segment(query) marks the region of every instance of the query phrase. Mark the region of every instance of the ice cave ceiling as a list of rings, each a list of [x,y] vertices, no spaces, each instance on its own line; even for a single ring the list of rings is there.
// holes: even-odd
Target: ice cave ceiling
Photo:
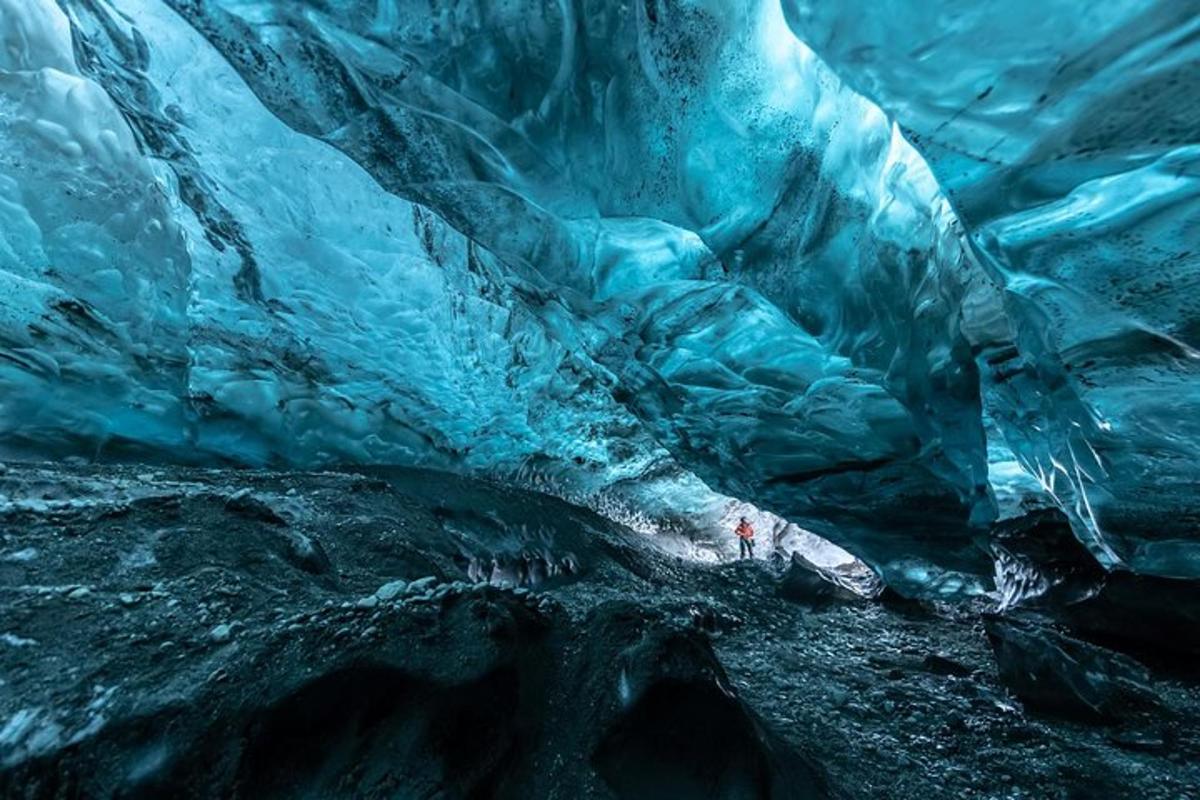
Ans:
[[[593,492],[624,487],[643,503],[682,506],[701,483],[801,522],[853,550],[900,583],[989,575],[993,565],[977,537],[1009,496],[1059,504],[1101,564],[1156,575],[1200,578],[1200,283],[1200,1],[1080,3],[1073,0],[833,2],[794,0],[475,0],[0,0],[0,453],[308,466],[342,463],[423,464],[518,479],[541,478]],[[1006,485],[996,464],[1016,460],[1027,480]]]

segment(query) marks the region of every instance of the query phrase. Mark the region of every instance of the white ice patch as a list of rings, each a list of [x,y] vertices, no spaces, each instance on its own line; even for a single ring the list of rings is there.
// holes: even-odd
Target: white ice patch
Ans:
[[[25,563],[35,561],[39,554],[38,548],[28,547],[0,556],[0,560],[7,562]]]
[[[0,642],[15,648],[33,646],[37,645],[37,641],[32,639],[22,637],[18,635],[8,632],[0,634]]]
[[[44,708],[23,708],[14,714],[0,730],[0,765],[9,767],[47,752],[59,745],[62,740],[63,726],[54,720]]]

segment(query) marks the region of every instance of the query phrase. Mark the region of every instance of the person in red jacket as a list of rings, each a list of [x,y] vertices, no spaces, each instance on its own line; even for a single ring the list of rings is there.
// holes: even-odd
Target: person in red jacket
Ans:
[[[746,517],[741,517],[739,523],[735,529],[735,532],[739,539],[739,558],[753,558],[754,530]]]

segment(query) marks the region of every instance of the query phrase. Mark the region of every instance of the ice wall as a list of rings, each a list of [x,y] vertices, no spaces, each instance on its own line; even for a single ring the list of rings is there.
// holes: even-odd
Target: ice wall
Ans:
[[[137,27],[108,6],[75,9],[74,49],[68,19],[53,5],[14,3],[3,8],[6,35],[3,122],[7,145],[2,177],[7,196],[1,278],[14,287],[3,294],[0,424],[9,453],[111,455],[126,451],[162,458],[307,465],[343,462],[415,463],[510,472],[530,461],[601,464],[600,482],[636,475],[670,460],[606,391],[507,283],[496,260],[427,210],[382,191],[369,175],[335,149],[290,130],[262,107],[220,56],[166,7],[149,3],[136,8]]]
[[[981,341],[980,362],[989,408],[1021,462],[1071,512],[1076,532],[1102,562],[1180,578],[1200,576],[1200,556],[1194,533],[1200,502],[1200,351],[1200,226],[1200,4],[1194,0],[1093,3],[1070,2],[816,2],[785,0],[788,22],[844,79],[892,113],[928,162],[964,223],[981,264],[1003,288],[1007,322]]]
[[[6,447],[31,446],[45,453],[72,446],[93,447],[98,440],[136,430],[136,437],[155,446],[175,447],[185,420],[189,261],[185,237],[155,166],[141,156],[128,126],[102,87],[82,76],[73,64],[67,20],[52,7],[18,0],[0,1],[0,244],[0,423]]]

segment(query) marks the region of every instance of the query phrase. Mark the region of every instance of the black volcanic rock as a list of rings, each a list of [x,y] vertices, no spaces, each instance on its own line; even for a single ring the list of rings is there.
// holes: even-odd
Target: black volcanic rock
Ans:
[[[1060,634],[1047,627],[991,618],[985,626],[993,648],[1002,682],[1030,709],[1072,718],[1095,721],[1109,721],[1153,707],[1155,703],[1145,668],[1130,658]]]

